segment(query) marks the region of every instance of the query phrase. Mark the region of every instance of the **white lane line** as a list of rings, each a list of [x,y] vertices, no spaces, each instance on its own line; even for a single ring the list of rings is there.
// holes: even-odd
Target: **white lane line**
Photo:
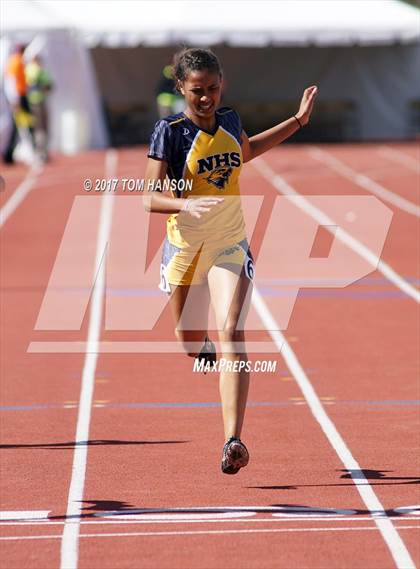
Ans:
[[[349,472],[364,503],[369,511],[390,551],[398,569],[416,569],[409,552],[393,524],[357,462],[326,412],[320,400],[297,358],[283,334],[279,331],[279,326],[272,315],[257,289],[254,287],[252,301],[263,322],[266,329],[276,343],[288,368],[294,377],[313,415],[344,466]]]
[[[329,231],[333,233],[333,227],[339,224],[326,215],[323,211],[311,204],[310,200],[300,194],[287,182],[268,165],[261,157],[253,161],[254,166],[266,180],[274,186],[278,192],[289,197],[291,201],[308,215],[315,219]],[[335,234],[335,238],[340,240],[368,262],[398,288],[417,302],[420,303],[420,292],[397,273],[386,262],[379,258],[376,254],[346,231],[340,227],[340,231]],[[299,200],[294,200],[295,196]]]
[[[377,151],[380,155],[396,163],[403,165],[412,171],[416,173],[420,173],[420,147],[418,147],[419,153],[418,159],[408,155],[394,148],[387,146],[383,145],[378,148]]]
[[[100,219],[98,233],[94,274],[97,275],[91,298],[87,344],[88,349],[85,358],[82,377],[73,461],[66,516],[71,518],[80,520],[85,480],[88,448],[86,444],[79,444],[88,440],[94,385],[94,380],[98,356],[97,346],[99,342],[101,329],[105,283],[105,257],[104,252],[108,239],[110,231],[114,198],[113,193],[106,193],[99,199],[102,199]],[[78,541],[80,530],[80,523],[64,523],[61,548],[61,569],[76,569],[78,560]],[[115,176],[117,160],[117,154],[115,150],[108,150],[105,159],[105,174],[108,179]]]
[[[89,520],[59,521],[55,522],[47,521],[31,522],[27,521],[15,522],[0,522],[0,526],[22,526],[63,525],[66,523],[75,523],[97,525],[139,525],[184,524],[194,524],[198,523],[202,524],[215,523],[247,523],[251,524],[256,523],[278,523],[291,522],[295,523],[304,522],[319,522],[323,523],[338,522],[342,523],[353,522],[374,522],[371,516],[366,515],[355,517],[332,517],[328,516],[324,517],[306,516],[292,516],[249,518],[204,519],[182,520],[177,519],[169,520],[129,520],[125,519],[119,520],[102,519],[96,520]],[[387,516],[397,521],[417,520],[419,516]]]
[[[356,171],[348,166],[338,159],[327,152],[317,147],[310,147],[307,151],[311,157],[326,165],[333,170],[369,192],[390,203],[399,208],[407,213],[420,217],[420,207],[406,199],[391,191],[369,177]]]
[[[217,530],[201,530],[179,531],[145,532],[125,532],[103,533],[94,533],[80,534],[79,538],[98,538],[121,537],[138,537],[171,536],[196,535],[214,535],[237,534],[274,533],[322,532],[351,531],[377,531],[376,527],[368,526],[361,526],[357,527],[336,527],[314,528],[276,528]],[[0,541],[7,541],[60,539],[61,535],[52,534],[54,535],[23,536],[14,536],[0,537]],[[400,526],[399,529],[419,529],[420,525],[410,525],[408,526]]]
[[[22,526],[63,525],[66,523],[73,523],[103,525],[131,525],[144,524],[148,525],[163,524],[182,524],[199,523],[203,524],[212,523],[273,523],[292,522],[296,523],[303,522],[319,522],[324,523],[337,522],[341,523],[354,522],[374,522],[373,518],[369,515],[365,514],[357,516],[351,516],[343,515],[338,517],[329,515],[319,516],[313,515],[289,514],[285,514],[278,517],[263,517],[237,518],[223,518],[189,519],[184,520],[174,519],[157,520],[155,519],[120,519],[116,515],[114,519],[106,518],[101,518],[85,520],[55,521],[44,520],[22,521],[6,521],[0,522],[0,526]],[[420,519],[419,514],[408,514],[395,516],[379,513],[377,517],[382,516],[400,522],[412,521]]]
[[[103,341],[98,343],[97,350],[100,353],[157,353],[161,354],[166,353],[173,353],[186,354],[183,346],[177,341],[168,342],[128,341]],[[31,341],[27,349],[27,353],[87,353],[87,342],[80,341]],[[277,352],[277,347],[273,346],[272,342],[264,342],[260,342],[236,343],[237,349],[241,349],[245,352],[248,350],[254,353],[268,353]],[[188,345],[193,349],[201,350],[202,342],[192,342]],[[216,348],[220,351],[220,347],[219,343],[215,341]],[[305,286],[308,282],[306,279]]]
[[[29,511],[0,511],[0,520],[4,521],[5,520],[15,520],[13,521],[21,520],[19,521],[26,520],[38,520],[38,524],[40,520],[47,519],[50,512],[50,510],[33,510]]]
[[[2,227],[7,220],[17,208],[27,195],[32,189],[38,177],[43,170],[43,166],[37,163],[30,167],[23,181],[18,186],[0,210],[0,227]]]

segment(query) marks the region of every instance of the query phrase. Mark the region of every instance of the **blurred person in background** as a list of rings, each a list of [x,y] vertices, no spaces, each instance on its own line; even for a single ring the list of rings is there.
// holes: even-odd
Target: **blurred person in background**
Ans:
[[[12,129],[10,133],[7,145],[3,153],[3,161],[6,163],[14,163],[14,153],[19,141],[26,147],[25,151],[26,157],[29,161],[33,156],[33,118],[30,109],[27,97],[27,85],[25,73],[24,53],[26,46],[19,44],[15,49],[6,64],[5,71],[4,85],[6,97],[12,113],[13,121]]]
[[[163,69],[157,88],[157,95],[156,99],[157,103],[159,118],[161,119],[175,113],[183,111],[185,107],[184,100],[177,92],[175,88],[175,82],[173,76],[173,69],[172,65],[166,65]]]
[[[27,97],[34,122],[34,134],[35,148],[38,158],[44,162],[48,160],[48,114],[46,101],[47,97],[53,86],[51,77],[42,64],[42,59],[38,56],[34,56],[30,62],[25,66],[25,75],[27,86]]]

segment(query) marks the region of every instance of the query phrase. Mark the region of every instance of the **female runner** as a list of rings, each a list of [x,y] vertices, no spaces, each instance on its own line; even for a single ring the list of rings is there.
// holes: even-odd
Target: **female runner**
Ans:
[[[210,299],[215,314],[222,355],[226,364],[220,371],[220,392],[226,442],[223,448],[221,469],[225,474],[235,474],[249,462],[248,450],[240,440],[249,386],[249,372],[246,365],[247,357],[244,345],[244,323],[250,302],[253,273],[252,256],[248,247],[240,202],[238,180],[242,165],[272,148],[289,137],[309,121],[317,89],[314,85],[305,90],[297,114],[266,131],[249,138],[243,130],[238,114],[228,107],[218,108],[222,92],[222,71],[218,59],[209,49],[183,49],[174,59],[174,77],[177,89],[185,97],[186,111],[158,121],[152,135],[145,178],[149,188],[154,182],[158,189],[167,176],[172,180],[189,182],[193,186],[190,191],[175,190],[170,196],[154,191],[144,198],[146,211],[170,214],[167,223],[167,236],[163,250],[160,288],[170,294],[170,303],[176,325],[175,333],[188,355],[211,362],[215,360],[214,344],[207,338],[207,322]]]

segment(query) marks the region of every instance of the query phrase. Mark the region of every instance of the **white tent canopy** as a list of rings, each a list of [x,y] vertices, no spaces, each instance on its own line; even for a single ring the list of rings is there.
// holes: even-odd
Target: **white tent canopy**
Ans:
[[[360,119],[360,140],[408,137],[412,122],[411,110],[420,100],[420,82],[418,76],[420,57],[420,10],[397,0],[132,0],[6,0],[0,3],[1,58],[0,71],[2,75],[8,52],[19,42],[32,42],[31,48],[41,53],[46,67],[52,74],[55,87],[49,98],[52,149],[68,152],[106,146],[108,139],[102,104],[130,107],[136,103],[147,110],[143,127],[148,130],[155,120],[155,88],[163,66],[180,45],[217,45],[217,53],[221,55],[232,103],[295,100],[307,83],[320,85],[319,100],[350,101],[358,108]],[[2,91],[0,97],[1,118],[11,116]],[[245,68],[256,80],[245,82],[242,72]],[[92,61],[92,52],[95,59],[97,78]],[[281,72],[273,74],[274,63]],[[8,138],[0,131],[0,139]]]
[[[252,1],[197,0],[193,1],[171,0],[154,1],[130,0],[32,0],[10,0],[2,3],[2,31],[34,30],[69,27],[78,30],[90,45],[103,44],[113,46],[136,45],[140,44],[158,46],[181,43],[211,45],[222,43],[234,46],[299,45],[364,45],[414,42],[420,39],[420,14],[418,10],[397,0],[270,0]]]

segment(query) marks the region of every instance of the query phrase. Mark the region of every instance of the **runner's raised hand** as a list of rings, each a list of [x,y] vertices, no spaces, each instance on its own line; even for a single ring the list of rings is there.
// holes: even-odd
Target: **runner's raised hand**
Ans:
[[[315,98],[318,90],[317,86],[311,86],[306,88],[303,94],[300,105],[299,110],[295,115],[299,121],[302,125],[306,125],[309,121],[310,116],[312,112]]]

